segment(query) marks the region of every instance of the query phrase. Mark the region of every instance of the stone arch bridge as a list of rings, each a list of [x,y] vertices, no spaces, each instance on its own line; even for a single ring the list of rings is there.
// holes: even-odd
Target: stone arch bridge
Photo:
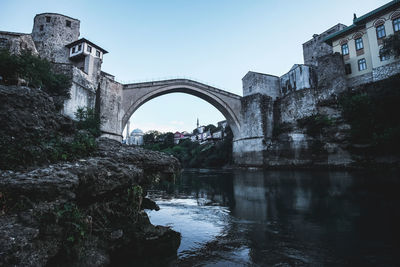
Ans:
[[[208,102],[220,111],[227,120],[236,137],[240,131],[241,96],[236,95],[196,81],[185,79],[173,79],[171,80],[166,80],[150,82],[127,84],[123,86],[122,108],[124,112],[121,122],[121,129],[125,129],[124,128],[132,114],[142,105],[150,100],[162,95],[178,92],[185,93],[196,96]]]
[[[102,132],[102,136],[122,141],[122,132],[132,114],[142,105],[154,98],[167,94],[178,92],[193,95],[206,101],[215,107],[223,114],[232,130],[234,138],[233,141],[233,158],[237,164],[258,165],[262,165],[263,158],[262,153],[266,146],[265,138],[272,135],[272,97],[256,92],[249,94],[244,90],[244,97],[195,81],[187,79],[174,79],[148,82],[125,84],[118,83],[109,77],[103,75],[97,95],[100,101],[96,101],[99,105],[102,122],[101,126]],[[256,80],[251,76],[251,82]]]

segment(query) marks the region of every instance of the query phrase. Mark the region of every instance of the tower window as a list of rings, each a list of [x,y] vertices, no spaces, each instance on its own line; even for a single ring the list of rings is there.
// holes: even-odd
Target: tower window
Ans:
[[[91,53],[92,51],[92,47],[91,46],[87,46],[87,52]]]
[[[72,49],[72,53],[75,53],[76,50],[74,46]]]
[[[100,57],[100,51],[98,50],[96,50],[96,56],[99,57]]]
[[[43,31],[44,29],[44,25],[40,25],[40,31]]]
[[[66,20],[66,27],[71,27],[71,21],[70,20]]]
[[[365,58],[358,60],[358,65],[359,71],[362,71],[367,69],[367,66]]]
[[[78,47],[78,51],[81,51],[82,47],[82,45],[79,45]]]
[[[46,22],[49,23],[51,19],[51,17],[50,16],[46,16]]]

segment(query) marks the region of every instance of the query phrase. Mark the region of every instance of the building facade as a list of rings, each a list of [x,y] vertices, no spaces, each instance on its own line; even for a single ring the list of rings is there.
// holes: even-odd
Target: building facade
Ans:
[[[381,80],[400,72],[400,67],[399,60],[394,58],[382,57],[380,53],[384,39],[391,35],[400,33],[400,0],[395,0],[368,13],[358,18],[354,14],[354,20],[352,25],[328,36],[324,40],[327,44],[331,45],[334,53],[340,53],[343,57],[348,85],[350,87],[365,83]]]

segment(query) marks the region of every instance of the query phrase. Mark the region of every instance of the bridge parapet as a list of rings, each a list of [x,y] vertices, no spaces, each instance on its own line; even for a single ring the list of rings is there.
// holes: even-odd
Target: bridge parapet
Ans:
[[[148,82],[132,83],[128,84],[124,84],[124,90],[135,89],[140,89],[148,87],[164,86],[178,84],[186,84],[200,87],[205,89],[208,90],[214,91],[216,93],[228,96],[234,98],[239,99],[243,98],[241,96],[225,91],[209,85],[203,83],[188,79],[170,79],[168,80],[152,81]]]

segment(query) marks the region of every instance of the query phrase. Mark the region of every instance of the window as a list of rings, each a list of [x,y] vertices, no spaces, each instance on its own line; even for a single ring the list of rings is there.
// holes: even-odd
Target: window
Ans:
[[[71,21],[70,20],[66,20],[66,27],[71,27]]]
[[[40,25],[40,31],[43,31],[44,30],[44,26],[42,25]]]
[[[341,47],[342,51],[342,55],[348,55],[349,53],[349,48],[347,43],[343,44]]]
[[[359,71],[362,71],[367,69],[367,66],[365,58],[358,60],[358,65]]]
[[[98,50],[96,50],[96,56],[99,57],[100,57],[100,51]]]
[[[74,46],[72,49],[72,53],[75,53],[76,50]]]
[[[351,68],[351,64],[345,64],[345,71],[346,75],[348,75],[352,73]]]
[[[381,47],[379,55],[380,59],[380,61],[385,61],[390,59],[390,56],[386,56],[381,54],[382,49]]]
[[[82,47],[81,43],[78,47],[78,51],[81,51]]]
[[[91,46],[87,46],[87,52],[91,53],[92,51],[92,47]]]
[[[382,38],[386,37],[385,26],[383,25],[379,25],[381,26],[377,26],[376,30],[377,36],[378,39],[382,39]]]
[[[49,23],[51,19],[51,17],[50,16],[46,16],[46,22]]]
[[[360,50],[364,48],[363,45],[363,41],[361,36],[359,39],[358,37],[355,41],[356,50]]]
[[[393,20],[393,24],[394,32],[399,32],[400,30],[400,17],[397,18]]]

